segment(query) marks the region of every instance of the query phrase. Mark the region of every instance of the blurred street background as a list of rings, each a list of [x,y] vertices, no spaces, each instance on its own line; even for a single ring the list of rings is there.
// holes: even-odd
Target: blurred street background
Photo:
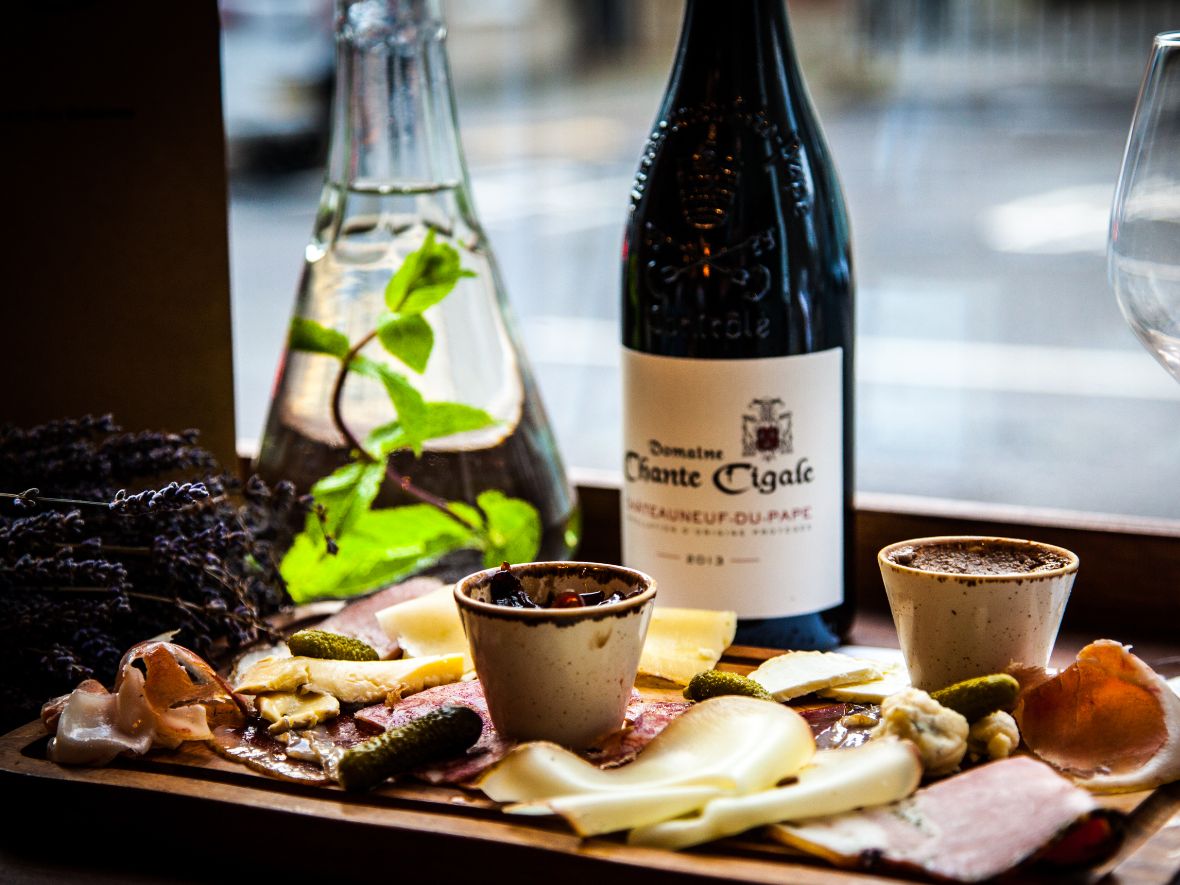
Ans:
[[[1108,213],[1140,78],[1155,32],[1180,27],[1180,3],[1138,0],[791,0],[796,48],[841,176],[852,217],[857,286],[857,490],[1180,519],[1180,390],[1126,329],[1105,276],[1105,242]],[[665,86],[683,11],[680,0],[443,0],[460,120],[478,210],[500,264],[514,312],[566,461],[577,476],[611,479],[619,463],[619,254],[631,180]],[[231,170],[231,248],[238,434],[246,441],[260,433],[320,189],[333,63],[331,0],[222,0],[225,108]]]

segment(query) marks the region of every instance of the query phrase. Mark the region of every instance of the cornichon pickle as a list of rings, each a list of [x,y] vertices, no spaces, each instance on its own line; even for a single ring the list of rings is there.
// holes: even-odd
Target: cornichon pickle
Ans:
[[[373,648],[361,640],[320,630],[309,629],[298,631],[288,639],[288,645],[293,655],[335,660],[362,661],[379,661],[379,655]]]
[[[722,695],[740,695],[753,697],[765,700],[773,700],[772,696],[758,683],[748,678],[732,672],[713,670],[697,673],[685,688],[683,694],[685,698],[695,702]]]
[[[1015,701],[1019,692],[1019,684],[1015,678],[1007,674],[992,674],[962,681],[930,693],[931,697],[944,706],[961,714],[970,722],[974,722],[992,712],[998,710],[1010,708]]]
[[[483,726],[480,716],[471,709],[463,706],[445,706],[344,751],[337,768],[337,777],[342,787],[353,792],[370,789],[390,777],[413,769],[424,764],[453,757],[467,749],[479,739]]]

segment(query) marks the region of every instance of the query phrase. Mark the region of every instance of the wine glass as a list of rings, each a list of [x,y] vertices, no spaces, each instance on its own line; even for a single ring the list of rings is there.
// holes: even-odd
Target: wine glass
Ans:
[[[1108,241],[1108,274],[1124,317],[1143,345],[1176,378],[1180,381],[1180,31],[1157,34],[1140,89],[1113,204]]]

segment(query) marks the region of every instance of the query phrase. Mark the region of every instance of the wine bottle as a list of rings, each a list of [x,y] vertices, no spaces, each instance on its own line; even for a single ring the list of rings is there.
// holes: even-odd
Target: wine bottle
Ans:
[[[737,610],[740,643],[787,648],[832,648],[846,632],[850,618],[853,466],[853,287],[847,215],[832,163],[796,61],[784,0],[688,0],[673,72],[635,182],[623,253],[624,480],[622,502],[624,561],[657,577],[663,604]]]

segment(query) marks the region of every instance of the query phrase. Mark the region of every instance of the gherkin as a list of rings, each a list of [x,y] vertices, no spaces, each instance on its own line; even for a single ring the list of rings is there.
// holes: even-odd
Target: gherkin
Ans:
[[[361,640],[320,630],[309,629],[296,632],[288,640],[288,645],[293,655],[323,659],[357,661],[379,661],[379,655],[373,648]]]
[[[463,752],[479,739],[484,725],[480,716],[471,709],[463,706],[444,706],[344,751],[337,768],[337,778],[344,789],[351,791],[369,790],[388,778],[411,770],[424,764],[449,758]]]
[[[685,698],[697,702],[721,695],[740,695],[773,701],[774,699],[763,686],[748,678],[733,672],[714,670],[697,673],[690,681],[683,693]]]
[[[1010,709],[1019,692],[1019,684],[1015,678],[1008,674],[992,674],[962,681],[932,692],[929,695],[940,704],[963,715],[969,723],[974,722],[992,712],[1003,709]]]

